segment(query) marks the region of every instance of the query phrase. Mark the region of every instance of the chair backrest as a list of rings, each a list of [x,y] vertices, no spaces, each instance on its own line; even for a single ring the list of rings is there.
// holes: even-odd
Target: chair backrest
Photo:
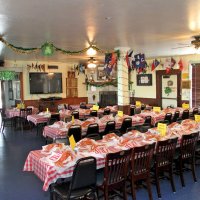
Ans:
[[[132,172],[131,174],[133,179],[131,180],[139,180],[144,178],[145,179],[149,175],[150,171],[150,169],[151,165],[150,165],[155,148],[155,143],[154,143],[139,147],[137,147],[133,148],[131,163]]]
[[[176,122],[180,115],[180,112],[179,111],[175,111],[172,121],[172,122]]]
[[[188,135],[184,135],[182,136],[180,148],[181,158],[184,159],[192,158],[195,154],[195,149],[196,143],[198,139],[199,135],[199,132],[195,132],[193,133],[192,133]]]
[[[80,141],[82,139],[81,126],[79,125],[73,125],[69,128],[68,132],[68,136],[69,138],[72,134],[73,135],[76,142]]]
[[[104,172],[104,185],[109,187],[109,185],[115,185],[120,184],[126,181],[127,175],[128,166],[129,164],[132,150],[124,150],[126,151],[122,151],[114,153],[110,153],[106,155],[106,158]]]
[[[167,120],[162,120],[160,121],[159,121],[155,123],[155,127],[159,126],[158,125],[158,123],[161,123],[169,125],[169,121]]]
[[[53,143],[64,143],[66,145],[70,145],[69,138],[70,137],[65,137],[67,138],[55,138],[53,139]]]
[[[123,123],[122,121],[122,125],[120,131],[121,133],[125,133],[127,129],[128,128],[132,126],[132,118],[128,117],[130,118],[124,118]]]
[[[172,117],[172,113],[166,113],[164,120],[166,120],[170,123],[171,123]]]
[[[89,138],[95,140],[96,141],[97,140],[101,140],[102,139],[99,133],[95,133],[87,135],[86,134],[85,138]]]
[[[146,123],[148,124],[145,123],[144,124],[139,126],[137,130],[143,133],[147,132],[148,130],[148,129],[152,128],[151,124]]]
[[[31,115],[32,115],[32,108],[26,108],[26,116]]]
[[[75,117],[73,118],[75,119],[79,119],[79,112],[78,111],[74,111],[70,114]]]
[[[115,130],[115,123],[116,125],[115,121],[108,121],[106,124],[104,132],[104,134],[108,134],[110,132]]]
[[[144,104],[141,105],[141,110],[144,110],[146,107],[146,105]]]
[[[69,189],[68,196],[68,200],[70,196],[74,189],[75,190],[94,187],[96,186],[96,158],[92,157],[84,157],[86,158],[82,158],[77,161],[73,172],[71,183]]]
[[[49,121],[49,125],[53,124],[58,121],[60,121],[60,114],[58,113],[52,113],[50,118]]]
[[[81,102],[80,104],[80,108],[85,109],[87,108],[86,103],[87,102]]]
[[[99,125],[96,123],[92,123],[94,124],[89,124],[88,127],[86,134],[87,135],[95,133],[99,133]]]
[[[141,112],[141,108],[140,107],[136,107],[135,110],[135,114],[140,114]]]
[[[193,111],[193,116],[197,114],[198,114],[198,108],[194,108]]]
[[[90,115],[90,116],[97,117],[97,111],[95,110],[91,110]]]
[[[109,115],[111,111],[110,110],[109,108],[105,108],[103,114],[104,115]]]
[[[27,114],[26,113],[26,109],[25,108],[21,108],[20,111],[20,117],[22,118],[26,118]]]
[[[135,106],[130,106],[130,116],[133,116],[135,113]]]
[[[190,118],[189,117],[189,110],[184,110],[182,116],[182,120]]]
[[[155,156],[156,162],[156,167],[163,167],[168,166],[168,165],[173,163],[173,156],[175,152],[176,147],[178,138],[176,137],[177,138],[173,138],[166,140],[162,141],[158,141],[156,147],[156,152]]]
[[[151,125],[152,117],[150,116],[146,116],[145,118],[145,122],[143,123]]]

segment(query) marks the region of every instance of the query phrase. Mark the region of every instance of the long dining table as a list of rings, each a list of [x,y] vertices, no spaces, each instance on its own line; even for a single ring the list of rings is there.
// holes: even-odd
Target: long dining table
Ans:
[[[73,151],[70,146],[66,146],[63,144],[56,144],[56,143],[43,146],[41,150],[31,151],[28,155],[24,165],[23,171],[29,171],[33,172],[44,182],[43,186],[43,190],[47,191],[50,185],[55,182],[60,178],[64,178],[71,177],[73,172],[74,166],[76,162],[79,158],[90,156],[94,156],[97,160],[97,169],[104,167],[106,154],[128,149],[133,148],[137,146],[141,146],[162,140],[165,140],[174,137],[178,137],[179,143],[183,134],[190,134],[200,130],[199,124],[193,120],[185,120],[180,124],[175,122],[168,126],[166,134],[161,136],[156,128],[152,128],[145,133],[140,133],[139,131],[135,130],[126,133],[120,137],[112,133],[105,135],[102,140],[95,141],[89,138],[85,138],[78,142]]]
[[[66,136],[71,125],[75,124],[77,125],[81,125],[82,130],[82,134],[83,136],[86,134],[88,126],[91,124],[96,123],[99,125],[99,132],[104,132],[106,125],[107,122],[110,121],[115,121],[116,125],[115,129],[120,129],[123,121],[123,119],[128,117],[132,118],[132,126],[141,125],[144,123],[144,119],[141,117],[137,116],[133,116],[123,115],[123,117],[119,117],[117,114],[114,118],[112,114],[110,115],[105,115],[105,116],[101,118],[95,117],[91,117],[84,121],[83,121],[76,119],[75,118],[74,122],[70,121],[71,122],[66,123],[62,121],[56,122],[52,125],[46,126],[44,127],[43,134],[44,137],[48,137],[53,139],[57,138],[61,138],[66,137]]]

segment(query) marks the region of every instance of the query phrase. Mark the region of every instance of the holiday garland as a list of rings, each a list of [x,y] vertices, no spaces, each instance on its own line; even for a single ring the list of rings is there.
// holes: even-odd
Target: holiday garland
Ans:
[[[13,71],[0,71],[0,80],[14,80],[16,75],[17,74]]]
[[[91,45],[86,48],[77,51],[73,51],[62,49],[58,47],[56,47],[53,43],[47,42],[46,42],[40,46],[42,47],[36,48],[29,48],[19,47],[9,43],[2,37],[0,37],[0,41],[6,45],[7,47],[11,49],[17,53],[26,54],[35,53],[41,51],[44,56],[49,56],[53,55],[54,51],[65,54],[70,55],[74,55],[81,54],[85,53],[88,49],[92,48],[98,52],[101,53],[105,54],[106,53],[111,53],[114,51],[109,51],[103,50],[94,45]],[[118,50],[113,52],[116,53],[119,60],[120,55],[120,51]]]

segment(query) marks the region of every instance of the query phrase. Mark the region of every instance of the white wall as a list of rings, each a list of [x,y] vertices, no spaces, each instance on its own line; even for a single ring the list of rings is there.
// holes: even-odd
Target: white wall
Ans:
[[[37,63],[40,64],[45,64],[45,71],[48,72],[58,72],[62,73],[62,83],[63,93],[57,94],[59,93],[53,94],[44,94],[34,95],[30,94],[29,75],[29,73],[27,65],[31,65],[32,63],[36,64],[36,62],[37,61],[16,61],[18,62],[6,60],[5,63],[5,67],[1,70],[11,70],[21,72],[23,72],[24,100],[34,100],[42,98],[46,98],[50,96],[55,96],[65,98],[66,96],[66,84],[67,72],[71,70],[71,68],[77,63],[70,63],[52,62],[48,62],[38,61]],[[85,82],[85,75],[83,74],[79,74],[79,77],[77,74],[76,76],[78,79],[78,96],[81,97],[85,97],[87,96],[85,84],[84,86],[83,82]],[[58,66],[58,69],[48,69],[48,65],[54,65]],[[35,70],[31,69],[30,72],[38,72]]]

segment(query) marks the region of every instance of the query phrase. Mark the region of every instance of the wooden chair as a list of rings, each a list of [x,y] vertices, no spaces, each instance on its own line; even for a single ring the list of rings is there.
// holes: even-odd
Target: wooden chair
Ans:
[[[13,125],[13,119],[11,118],[7,118],[5,113],[4,109],[0,109],[1,121],[1,126],[0,130],[2,134],[3,132],[5,127],[12,127]]]
[[[73,135],[76,142],[80,141],[82,139],[82,135],[81,126],[79,125],[73,125],[69,128],[68,132],[68,136],[69,138],[72,134]]]
[[[158,194],[158,198],[161,198],[161,193],[160,189],[159,176],[161,173],[166,171],[169,172],[169,176],[173,192],[177,191],[175,189],[175,187],[173,177],[173,159],[176,148],[178,138],[172,138],[174,139],[170,139],[162,141],[158,141],[156,147],[155,159],[154,168],[155,177],[157,193]]]
[[[112,192],[110,191],[114,192],[117,190],[122,190],[123,192],[123,199],[126,200],[127,200],[126,186],[127,174],[128,165],[130,161],[131,153],[133,151],[129,150],[125,150],[127,151],[122,151],[115,153],[110,153],[106,155],[106,158],[104,172],[104,176],[102,181],[98,186],[99,189],[103,191],[104,196],[104,200],[109,200],[109,194]]]
[[[86,198],[89,194],[93,193],[95,197],[95,199],[98,199],[97,193],[96,180],[96,159],[93,157],[86,157],[78,160],[75,166],[75,168],[73,172],[72,180],[69,182],[62,183],[60,184],[56,184],[51,187],[51,199],[57,200],[57,199],[61,200],[80,199]]]
[[[150,178],[150,168],[153,155],[155,147],[155,143],[154,143],[152,144],[151,144],[139,147],[135,147],[133,150],[131,158],[131,171],[129,175],[129,179],[128,180],[130,181],[131,185],[132,196],[133,200],[136,200],[135,181],[136,182],[140,180],[145,180],[147,186],[149,198],[151,200],[153,199],[152,196]]]
[[[198,139],[199,135],[199,132],[195,132],[188,135],[183,135],[181,141],[180,147],[180,151],[178,157],[175,159],[176,165],[178,168],[178,173],[179,171],[182,186],[184,187],[185,185],[184,176],[183,178],[184,165],[185,163],[190,164],[191,168],[190,169],[192,172],[193,178],[196,183],[197,180],[195,172],[195,153],[196,143]],[[187,169],[189,169],[188,167]]]

